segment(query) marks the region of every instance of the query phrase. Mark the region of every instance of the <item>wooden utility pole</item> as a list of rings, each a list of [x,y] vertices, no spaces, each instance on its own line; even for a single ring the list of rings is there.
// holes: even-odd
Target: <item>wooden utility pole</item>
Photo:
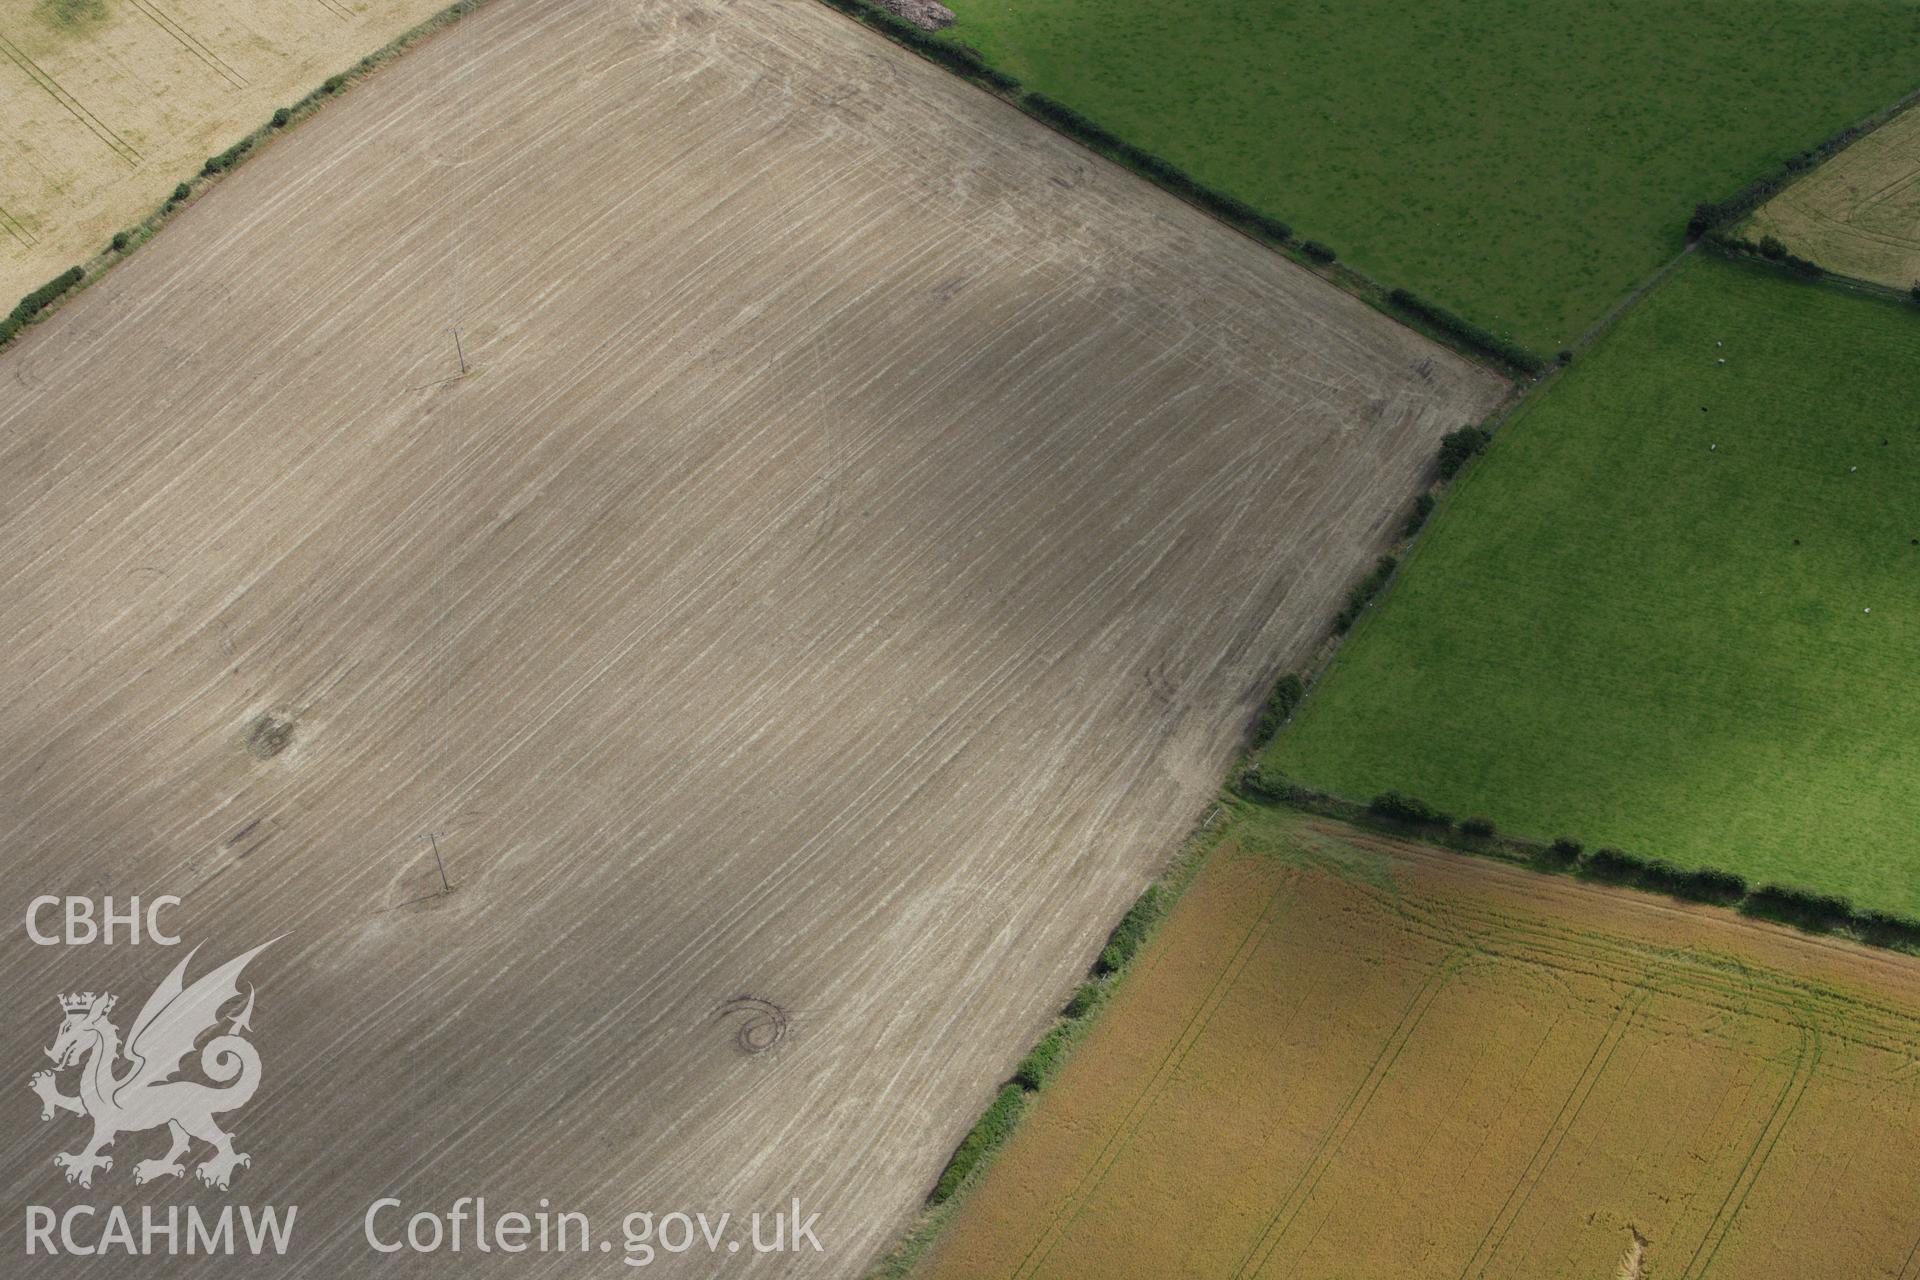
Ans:
[[[444,863],[437,847],[437,832],[430,832],[425,835],[430,844],[442,884],[442,893],[449,893],[451,888],[445,869]]]

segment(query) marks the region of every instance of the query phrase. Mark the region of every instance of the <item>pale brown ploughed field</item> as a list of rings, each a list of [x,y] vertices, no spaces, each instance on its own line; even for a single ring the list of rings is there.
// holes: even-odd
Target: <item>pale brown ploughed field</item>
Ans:
[[[1401,519],[1442,433],[1486,412],[1503,384],[810,0],[625,4],[496,0],[249,162],[148,246],[0,358],[0,831],[6,853],[4,1055],[20,1079],[0,1148],[0,1255],[20,1258],[22,1203],[297,1203],[296,1251],[272,1275],[360,1275],[362,1210],[387,1193],[420,1210],[483,1193],[496,1213],[547,1198],[607,1230],[628,1210],[817,1210],[826,1253],[797,1260],[663,1259],[666,1273],[857,1274],[910,1217],[956,1142],[1210,796],[1267,681],[1304,652]],[[80,1120],[41,1122],[25,1081],[54,1037],[59,991],[115,990],[127,1019],[185,948],[36,948],[18,923],[31,894],[182,894],[171,921],[211,964],[285,933],[248,971],[266,1083],[233,1125],[252,1160],[226,1196],[129,1176],[165,1135],[125,1135],[91,1193],[65,1186],[51,1157],[81,1144]],[[599,1258],[397,1257],[380,1274],[598,1274]],[[135,1274],[135,1266],[68,1258],[63,1275]],[[263,1274],[244,1258],[196,1274]]]
[[[1609,1280],[1862,1277],[1908,1280],[1920,1270],[1919,1176],[1911,1158],[1920,1129],[1920,967],[1912,958],[1797,934],[1733,915],[1388,840],[1303,815],[1266,814],[1239,825],[1209,861],[1107,1010],[935,1246],[920,1274],[928,1280],[1242,1278],[1317,1280]]]

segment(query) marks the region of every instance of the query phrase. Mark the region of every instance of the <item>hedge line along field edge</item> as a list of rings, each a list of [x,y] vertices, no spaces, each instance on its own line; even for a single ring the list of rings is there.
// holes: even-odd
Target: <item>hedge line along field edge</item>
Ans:
[[[153,211],[134,225],[115,233],[101,251],[24,296],[6,319],[0,321],[0,351],[4,351],[22,331],[59,308],[156,235],[178,211],[233,170],[272,139],[299,124],[340,93],[431,36],[491,2],[487,0],[459,0],[399,35],[344,71],[331,76],[291,105],[276,109],[267,122],[251,131],[224,151],[208,157],[194,175],[178,183]]]
[[[1629,385],[1624,395],[1656,394],[1689,413],[1697,410],[1696,393],[1700,402],[1712,401],[1715,395],[1732,396],[1735,407],[1754,405],[1757,399],[1774,400],[1768,387],[1798,388],[1804,393],[1789,406],[1782,405],[1765,418],[1760,437],[1747,441],[1747,452],[1734,455],[1732,462],[1713,462],[1711,466],[1732,466],[1743,463],[1742,469],[1729,473],[1724,483],[1735,486],[1761,484],[1753,493],[1772,493],[1780,484],[1787,484],[1789,493],[1798,491],[1777,467],[1748,474],[1761,460],[1779,453],[1782,461],[1800,469],[1811,464],[1820,475],[1824,434],[1809,435],[1802,429],[1806,421],[1819,421],[1821,405],[1831,403],[1819,397],[1833,392],[1837,377],[1845,393],[1859,403],[1861,413],[1848,420],[1854,425],[1830,446],[1873,450],[1858,454],[1859,483],[1867,483],[1870,475],[1881,475],[1886,466],[1905,467],[1908,454],[1904,445],[1885,454],[1880,452],[1888,443],[1883,437],[1906,436],[1906,429],[1892,430],[1898,421],[1890,419],[1880,423],[1880,410],[1887,409],[1890,397],[1897,400],[1897,394],[1887,389],[1884,383],[1842,379],[1830,360],[1809,364],[1804,376],[1791,374],[1791,366],[1779,373],[1763,372],[1773,366],[1767,363],[1756,364],[1757,351],[1749,353],[1744,362],[1745,375],[1729,383],[1694,386],[1703,379],[1723,376],[1715,371],[1723,362],[1716,362],[1711,336],[1719,336],[1723,328],[1729,333],[1744,333],[1743,342],[1765,344],[1765,350],[1773,354],[1763,358],[1773,363],[1795,359],[1791,352],[1812,345],[1811,350],[1823,350],[1833,343],[1835,353],[1851,350],[1852,335],[1871,339],[1869,346],[1884,358],[1891,356],[1905,368],[1911,367],[1904,343],[1905,328],[1916,321],[1910,304],[1880,296],[1853,297],[1854,290],[1825,287],[1833,282],[1810,283],[1780,264],[1740,255],[1730,261],[1716,250],[1692,257],[1692,267],[1674,280],[1672,289],[1681,291],[1642,324],[1637,324],[1631,342],[1637,352],[1647,343],[1679,332],[1692,333],[1696,325],[1714,326],[1713,333],[1704,344],[1708,351],[1698,359],[1702,369],[1710,371],[1694,376],[1691,370],[1693,362],[1681,354],[1665,361],[1658,370],[1633,371],[1641,365],[1613,369],[1606,383],[1595,383],[1567,403],[1553,396],[1542,398],[1529,397],[1527,403],[1534,408],[1551,407],[1554,417],[1539,424],[1543,430],[1557,424],[1549,433],[1560,445],[1550,445],[1535,438],[1534,445],[1523,451],[1529,459],[1542,450],[1559,461],[1554,467],[1577,466],[1584,475],[1589,467],[1598,468],[1597,475],[1605,471],[1605,445],[1596,439],[1592,448],[1573,448],[1569,442],[1585,437],[1578,431],[1570,433],[1574,421],[1594,420],[1593,430],[1611,438],[1617,438],[1622,424],[1602,425],[1603,419],[1593,419],[1594,407],[1588,403],[1625,377]],[[1771,517],[1772,506],[1756,501],[1740,508],[1740,524],[1713,535],[1701,534],[1714,549],[1712,555],[1695,556],[1687,561],[1690,582],[1699,577],[1706,591],[1717,565],[1723,570],[1736,561],[1725,560],[1723,552],[1736,556],[1741,564],[1771,565],[1771,535],[1779,534],[1780,555],[1794,557],[1814,554],[1815,550],[1838,554],[1833,539],[1807,538],[1808,552],[1797,551],[1801,544],[1787,535],[1805,535],[1811,528],[1817,533],[1827,526],[1816,523],[1823,520],[1840,520],[1833,530],[1871,539],[1871,545],[1883,551],[1861,566],[1862,578],[1847,577],[1847,587],[1841,595],[1867,593],[1851,610],[1832,611],[1839,607],[1831,590],[1824,590],[1817,583],[1796,575],[1792,561],[1782,561],[1778,568],[1778,589],[1786,590],[1803,608],[1793,616],[1797,619],[1806,608],[1826,611],[1807,616],[1805,625],[1818,628],[1810,633],[1793,621],[1772,626],[1765,634],[1773,634],[1785,627],[1787,633],[1776,636],[1780,643],[1813,644],[1812,635],[1824,635],[1834,627],[1844,626],[1843,617],[1862,617],[1861,604],[1878,605],[1874,596],[1896,588],[1898,583],[1885,575],[1897,573],[1911,551],[1909,534],[1920,533],[1920,527],[1908,528],[1912,513],[1910,500],[1900,499],[1898,487],[1885,493],[1871,504],[1844,499],[1840,490],[1830,490],[1831,484],[1849,485],[1847,462],[1856,460],[1853,455],[1830,462],[1841,479],[1825,482],[1818,499],[1809,498],[1802,502],[1790,502]],[[1886,860],[1861,857],[1844,859],[1831,870],[1814,855],[1786,856],[1792,842],[1783,837],[1752,829],[1747,823],[1740,841],[1756,843],[1754,851],[1744,851],[1736,858],[1723,847],[1716,854],[1709,828],[1714,820],[1726,815],[1716,809],[1711,819],[1697,809],[1687,818],[1687,800],[1669,788],[1656,787],[1657,811],[1668,816],[1657,821],[1644,812],[1637,818],[1627,815],[1624,821],[1610,821],[1603,818],[1594,804],[1581,804],[1570,817],[1556,820],[1551,809],[1538,800],[1506,807],[1510,811],[1493,813],[1505,826],[1542,837],[1553,834],[1554,825],[1575,826],[1575,834],[1591,833],[1603,844],[1623,845],[1630,849],[1641,849],[1672,858],[1687,866],[1741,870],[1758,886],[1770,882],[1825,894],[1844,895],[1860,906],[1915,916],[1909,894],[1889,891],[1898,886],[1886,881],[1892,866]],[[1392,767],[1392,754],[1383,747],[1363,749],[1358,738],[1348,747],[1342,747],[1334,737],[1326,716],[1334,712],[1323,707],[1321,716],[1308,715],[1314,721],[1306,740],[1274,753],[1270,766],[1311,786],[1343,796],[1362,799],[1384,788],[1397,787],[1419,794],[1433,794],[1453,808],[1498,805],[1505,790],[1496,793],[1460,786],[1459,768],[1428,769],[1415,775]],[[1410,660],[1409,654],[1439,646],[1438,652],[1451,654],[1491,652],[1497,641],[1488,634],[1482,615],[1470,611],[1441,628],[1441,634],[1424,642],[1406,628],[1411,619],[1401,618],[1376,642],[1371,633],[1376,629],[1364,621],[1355,632],[1363,637],[1360,652],[1341,646],[1335,661],[1344,671],[1350,655],[1366,669],[1345,673],[1350,677],[1363,677],[1370,671],[1379,674],[1368,661],[1390,651],[1401,656],[1399,660]],[[1459,712],[1458,698],[1441,692],[1418,696],[1418,713],[1403,707],[1396,712],[1397,701],[1402,695],[1415,696],[1418,692],[1409,693],[1406,680],[1389,680],[1389,689],[1376,689],[1370,694],[1360,694],[1358,683],[1339,682],[1339,717],[1362,716],[1369,729],[1353,731],[1380,743],[1386,725],[1417,715],[1422,721]],[[1685,593],[1682,598],[1693,603],[1684,612],[1670,608],[1675,588],[1642,587],[1645,575],[1621,579],[1623,594],[1617,606],[1639,616],[1659,616],[1673,619],[1673,625],[1685,629],[1705,625],[1705,617],[1721,618],[1721,610],[1702,614],[1696,606],[1702,601],[1721,598],[1696,592]],[[1661,458],[1673,458],[1679,474],[1694,475],[1697,468],[1689,448],[1695,433],[1687,421],[1676,420],[1670,415],[1662,417],[1649,405],[1644,412],[1655,414],[1661,424],[1655,438],[1643,448],[1655,449]],[[1489,522],[1484,503],[1503,505],[1515,495],[1504,488],[1505,498],[1499,500],[1478,490],[1469,506],[1481,513],[1466,526],[1475,531],[1472,545],[1483,548],[1482,554],[1494,554],[1484,548],[1498,545],[1505,565],[1515,552],[1513,534],[1500,534],[1498,521]],[[1395,578],[1396,586],[1410,566],[1420,578],[1418,594],[1427,612],[1421,616],[1432,623],[1434,607],[1440,602],[1438,580],[1423,576],[1428,549],[1425,539],[1414,544],[1403,557],[1402,571]],[[1524,560],[1525,572],[1539,582],[1544,593],[1536,608],[1554,610],[1556,619],[1567,615],[1563,593],[1551,586],[1556,577],[1535,557]],[[1608,719],[1589,696],[1570,696],[1567,700],[1550,704],[1549,713],[1581,718],[1610,731],[1618,722]],[[1442,563],[1449,567],[1442,571],[1451,591],[1469,591],[1471,599],[1485,601],[1485,591],[1471,584],[1491,581],[1486,574],[1467,573],[1456,554],[1442,555]],[[1552,498],[1544,497],[1528,506],[1530,530],[1536,523],[1551,531],[1563,530],[1565,524],[1554,515],[1554,509],[1565,508],[1564,495]],[[1815,308],[1811,318],[1818,319],[1817,336],[1794,337],[1806,329],[1784,310],[1793,306],[1796,296]],[[1565,762],[1579,759],[1578,768],[1591,770],[1605,763],[1593,750],[1571,750],[1558,756],[1560,770],[1577,767]],[[1606,611],[1579,610],[1580,626],[1569,638],[1591,637],[1606,620]],[[1807,722],[1809,732],[1846,732],[1846,726],[1829,711],[1816,714]],[[1731,673],[1739,671],[1737,654],[1729,653],[1717,667],[1714,658],[1703,658],[1709,672],[1727,672],[1727,679],[1738,679]],[[1737,596],[1725,621],[1728,626],[1766,626],[1748,613],[1739,612]],[[1860,840],[1865,840],[1875,828],[1870,814],[1842,828],[1828,827],[1835,832],[1857,830]],[[1516,785],[1518,779],[1532,775],[1534,771],[1516,766],[1506,769],[1506,788]],[[1580,513],[1577,523],[1583,528],[1596,522],[1606,523],[1604,514],[1595,509]],[[1791,815],[1780,808],[1788,802],[1782,800],[1770,808],[1753,810],[1754,814],[1769,813],[1779,820],[1790,820]],[[1533,487],[1549,490],[1557,495],[1564,482],[1547,477],[1537,481]],[[1637,668],[1630,658],[1601,667],[1607,672]],[[1776,656],[1767,663],[1787,662],[1785,655],[1792,650],[1769,647],[1762,651]],[[1495,737],[1513,748],[1525,735],[1516,737],[1501,729]],[[1506,706],[1501,723],[1516,727],[1520,722],[1513,718],[1517,710]],[[1830,785],[1821,795],[1838,805],[1841,792]],[[1701,460],[1706,458],[1711,431],[1698,439]],[[1848,838],[1836,833],[1819,842],[1823,847]],[[1507,607],[1496,611],[1508,627],[1514,624]],[[1875,625],[1879,625],[1883,610],[1877,607],[1867,611]],[[1873,640],[1874,652],[1883,655],[1874,661],[1884,660],[1884,640]],[[1868,673],[1857,671],[1855,677],[1848,677],[1848,685],[1857,685],[1860,679],[1870,679]],[[1585,655],[1580,661],[1590,660],[1589,645],[1577,645],[1573,651]],[[1450,501],[1444,505],[1443,511],[1459,513],[1466,511]],[[1623,456],[1637,459],[1642,455],[1630,446],[1621,446],[1627,450]],[[1640,776],[1623,763],[1618,770],[1622,776]],[[1520,474],[1502,470],[1498,473],[1503,481],[1510,481]],[[1899,624],[1904,615],[1896,611],[1887,625]],[[1671,827],[1675,833],[1673,840],[1664,839],[1661,833]],[[1901,472],[1886,472],[1880,483],[1886,483]],[[1331,746],[1334,758],[1313,761],[1312,757],[1326,756]],[[1442,532],[1442,548],[1446,548],[1452,535]],[[1523,572],[1520,564],[1508,564],[1511,573]],[[1513,760],[1513,750],[1506,750],[1499,758]],[[1723,452],[1715,457],[1726,458],[1724,437],[1718,447]],[[1568,781],[1557,773],[1555,785],[1563,785]],[[1315,667],[1315,674],[1324,674],[1324,663]],[[1635,501],[1633,510],[1641,510],[1646,504]],[[1869,395],[1867,389],[1873,385],[1882,388]],[[1775,823],[1774,831],[1792,830]],[[1707,305],[1705,312],[1696,312],[1696,305]],[[1870,458],[1876,461],[1880,469],[1867,465]],[[1742,366],[1742,358],[1735,357],[1734,366]],[[1376,650],[1375,643],[1387,645],[1386,649]],[[1823,293],[1827,300],[1814,305]],[[1481,752],[1473,757],[1476,762],[1481,759]],[[1865,848],[1856,840],[1855,849]],[[1702,428],[1709,419],[1700,419]],[[1443,775],[1452,782],[1438,780]],[[1604,452],[1595,456],[1595,448]],[[1723,354],[1735,355],[1731,349]],[[1778,523],[1785,520],[1791,527]],[[1715,404],[1724,411],[1725,405]]]
[[[1297,237],[1287,223],[1201,182],[1162,158],[1135,145],[1077,111],[1042,94],[1024,91],[1020,80],[988,64],[976,50],[954,38],[937,37],[867,0],[820,0],[828,7],[960,76],[975,87],[1014,106],[1048,126],[1317,275],[1424,336],[1515,379],[1539,379],[1552,371],[1553,362],[1524,346],[1506,340],[1406,288],[1390,286],[1340,259],[1337,250],[1319,241]]]
[[[1239,807],[1250,802],[1228,790],[1211,803],[1167,867],[1144,889],[1113,928],[1083,980],[992,1097],[980,1117],[961,1140],[926,1199],[925,1205],[898,1244],[866,1272],[866,1280],[907,1280],[969,1193],[978,1185],[1039,1094],[1091,1030],[1114,992],[1125,982],[1141,949],[1155,936],[1214,848],[1232,831]]]
[[[1774,884],[1751,888],[1730,872],[1669,869],[1678,877],[1671,883],[1654,883],[1665,864],[1606,848],[1589,852],[1564,836],[1547,843],[1495,832],[1483,819],[1455,820],[1415,800],[1388,792],[1364,804],[1264,776],[1251,755],[1163,874],[1144,891],[1114,929],[1084,981],[1008,1078],[955,1150],[922,1211],[898,1245],[867,1272],[867,1280],[907,1280],[979,1183],[1069,1054],[1084,1041],[1132,969],[1134,958],[1158,931],[1211,854],[1256,810],[1282,808],[1338,820],[1358,829],[1531,870],[1664,896],[1689,905],[1721,907],[1759,921],[1905,954],[1920,954],[1920,922],[1883,913],[1854,911],[1846,902]],[[1299,680],[1290,674],[1276,689],[1274,710],[1288,709],[1298,701]]]
[[[1236,777],[1232,789],[1249,801],[1288,807],[1460,853],[1524,865],[1544,874],[1568,875],[1683,901],[1729,908],[1747,916],[1789,926],[1806,933],[1840,937],[1867,946],[1920,956],[1920,920],[1887,911],[1857,908],[1848,898],[1775,882],[1754,885],[1738,873],[1716,868],[1680,867],[1660,859],[1605,846],[1591,849],[1568,835],[1545,840],[1498,832],[1488,819],[1473,817],[1459,818],[1404,793],[1388,790],[1362,802],[1303,786],[1286,777],[1267,774],[1258,762],[1251,759]]]

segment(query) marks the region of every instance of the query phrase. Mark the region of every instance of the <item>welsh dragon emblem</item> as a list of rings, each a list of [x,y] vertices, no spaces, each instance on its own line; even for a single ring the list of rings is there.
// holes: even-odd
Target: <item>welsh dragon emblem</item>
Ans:
[[[133,1169],[135,1183],[186,1173],[182,1160],[195,1138],[214,1147],[213,1154],[198,1164],[195,1176],[209,1186],[227,1190],[235,1168],[252,1163],[213,1118],[242,1108],[256,1092],[262,1075],[259,1053],[247,1039],[254,1002],[250,985],[243,1010],[223,1020],[219,1010],[238,997],[241,970],[271,941],[184,985],[191,952],[157,987],[130,1026],[124,1045],[111,1018],[117,997],[103,993],[73,993],[59,998],[63,1019],[53,1046],[46,1051],[55,1068],[35,1073],[29,1084],[41,1100],[43,1121],[65,1111],[92,1119],[93,1136],[82,1148],[53,1157],[69,1182],[90,1188],[95,1171],[111,1171],[113,1159],[103,1154],[119,1134],[167,1127],[172,1145],[162,1158],[138,1160]],[[227,1030],[210,1038],[199,1052],[200,1069],[215,1085],[174,1078],[202,1035],[225,1021]],[[80,1066],[77,1095],[60,1093],[55,1074]]]

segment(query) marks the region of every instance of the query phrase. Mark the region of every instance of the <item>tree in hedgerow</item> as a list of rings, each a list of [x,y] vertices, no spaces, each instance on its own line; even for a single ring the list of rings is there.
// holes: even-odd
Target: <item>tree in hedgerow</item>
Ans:
[[[1439,470],[1443,478],[1450,479],[1456,475],[1469,459],[1483,450],[1490,441],[1490,435],[1484,428],[1476,426],[1466,426],[1443,436],[1439,456]]]

